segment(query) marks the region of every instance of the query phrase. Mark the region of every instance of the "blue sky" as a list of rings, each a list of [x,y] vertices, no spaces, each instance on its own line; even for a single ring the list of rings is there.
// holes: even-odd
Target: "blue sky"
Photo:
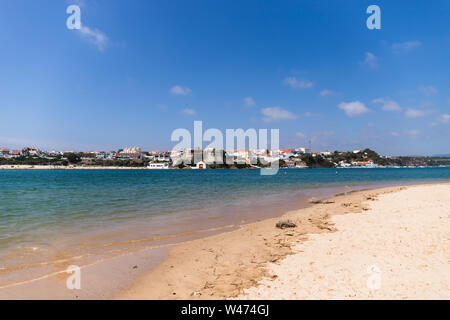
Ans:
[[[325,149],[347,150],[368,147],[389,155],[450,153],[450,1],[444,1],[289,1],[233,1],[43,0],[2,1],[0,13],[0,147],[36,146],[43,149],[112,150],[128,146],[140,146],[146,149],[170,149],[174,144],[169,138],[175,128],[192,129],[194,120],[203,120],[203,128],[280,128],[280,146],[287,147],[307,146],[310,139],[315,152]],[[82,30],[68,30],[66,9],[71,3],[81,6]],[[371,3],[381,7],[381,30],[368,30],[366,9]]]

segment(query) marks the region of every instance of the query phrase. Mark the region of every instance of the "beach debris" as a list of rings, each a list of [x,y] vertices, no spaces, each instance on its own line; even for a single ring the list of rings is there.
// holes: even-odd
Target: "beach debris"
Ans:
[[[191,296],[198,296],[202,295],[201,292],[197,291],[195,291],[191,293]]]
[[[296,226],[297,225],[293,222],[289,220],[282,220],[276,223],[276,227],[281,229],[288,228],[295,228]]]
[[[326,200],[315,199],[317,198],[314,198],[314,197],[309,200],[309,203],[316,204],[329,204],[334,203],[334,201]]]
[[[137,269],[138,267],[136,264],[134,267],[133,265],[133,269]]]
[[[313,198],[309,199],[309,203],[317,204],[322,202],[322,201],[316,198],[312,197]]]
[[[324,230],[333,231],[333,227],[332,229],[328,224],[329,223],[324,222],[326,223],[324,223],[317,225],[318,228],[322,230]]]
[[[349,207],[352,206],[352,203],[342,203],[341,205],[345,207]]]

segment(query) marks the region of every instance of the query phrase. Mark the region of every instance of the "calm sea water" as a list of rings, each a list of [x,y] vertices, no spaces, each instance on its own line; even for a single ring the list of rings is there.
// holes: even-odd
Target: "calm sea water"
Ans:
[[[443,181],[450,180],[450,168],[418,168],[390,169],[316,169],[280,170],[278,175],[270,176],[261,176],[258,170],[215,170],[201,171],[179,170],[19,170],[8,170],[0,171],[0,248],[23,241],[32,242],[36,240],[36,236],[54,232],[75,232],[79,229],[84,231],[107,225],[120,224],[127,220],[144,219],[155,217],[178,215],[183,212],[203,212],[207,209],[245,200],[256,201],[279,194],[292,193],[327,187],[351,186],[370,186],[376,184],[398,184],[412,182]]]
[[[6,170],[0,170],[0,258],[3,262],[12,257],[11,250],[26,250],[37,251],[71,239],[72,248],[87,238],[96,240],[103,245],[114,240],[134,240],[149,237],[155,237],[175,232],[183,232],[199,228],[216,226],[245,217],[260,218],[294,208],[302,198],[316,194],[318,190],[334,191],[385,185],[450,181],[450,168],[415,168],[389,169],[296,169],[281,170],[275,176],[261,176],[259,170],[208,170],[204,171],[184,170]]]

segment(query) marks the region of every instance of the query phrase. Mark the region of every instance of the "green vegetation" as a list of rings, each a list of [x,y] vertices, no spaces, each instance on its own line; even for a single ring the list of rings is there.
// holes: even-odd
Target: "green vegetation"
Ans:
[[[336,151],[332,154],[328,156],[324,156],[318,155],[314,157],[310,154],[306,154],[301,157],[302,161],[304,161],[309,168],[328,168],[333,167],[341,161],[348,163],[357,162],[364,162],[371,161],[380,166],[431,166],[450,165],[450,157],[382,157],[376,152],[370,149],[366,149],[358,153],[348,152],[338,152]]]
[[[49,165],[66,166],[70,163],[66,160],[61,158],[62,157],[56,158],[45,158],[25,156],[19,156],[21,157],[13,158],[0,158],[0,165],[31,165],[29,166],[38,165]]]
[[[91,158],[81,158],[81,154],[68,153],[63,156],[51,157],[40,157],[22,156],[15,158],[0,158],[0,165],[24,165],[35,166],[42,165],[63,166],[74,165],[81,166],[118,167],[144,167],[149,165],[149,159],[137,160],[132,159],[114,160],[107,160]]]
[[[72,153],[65,153],[64,156],[71,164],[76,164],[82,161],[81,158],[82,157],[78,154]]]
[[[310,168],[330,168],[335,166],[331,160],[320,155],[314,156],[311,154],[306,154],[302,155],[301,160],[306,163],[306,165]]]
[[[450,166],[450,157],[395,157],[389,159],[391,163],[394,163],[391,165],[404,166]]]

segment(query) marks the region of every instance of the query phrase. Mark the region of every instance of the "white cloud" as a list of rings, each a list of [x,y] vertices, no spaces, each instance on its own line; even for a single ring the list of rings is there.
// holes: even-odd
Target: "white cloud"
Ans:
[[[440,116],[439,121],[446,124],[450,124],[450,115],[448,114],[444,114]]]
[[[312,88],[314,85],[314,83],[310,81],[306,80],[299,80],[295,77],[288,77],[284,79],[283,83],[295,89],[305,89]]]
[[[100,51],[104,51],[106,47],[108,42],[108,38],[104,33],[97,29],[92,29],[86,26],[82,26],[79,30],[82,37],[86,39],[88,41],[94,44]]]
[[[333,94],[333,92],[331,90],[325,89],[320,92],[320,96],[328,96]]]
[[[392,44],[392,49],[397,52],[405,51],[409,51],[416,48],[420,47],[423,44],[419,41],[415,40],[416,41],[409,41],[397,43]]]
[[[410,130],[405,130],[404,133],[405,135],[410,137],[413,138],[417,137],[422,133],[418,130],[414,129]]]
[[[358,116],[366,113],[371,111],[363,104],[364,103],[357,101],[353,101],[355,102],[348,102],[350,103],[343,102],[338,105],[338,109],[344,110],[347,115],[347,116],[352,117]]]
[[[419,86],[419,91],[423,94],[428,96],[437,94],[438,92],[438,91],[435,87],[431,86]]]
[[[397,112],[402,111],[402,107],[395,101],[387,99],[379,98],[372,100],[373,103],[379,103],[383,104],[382,109],[384,111],[393,112]]]
[[[305,111],[304,116],[308,118],[312,116],[312,113],[310,112],[306,112]]]
[[[365,60],[364,60],[363,64],[367,65],[371,68],[375,68],[377,65],[378,58],[373,54],[369,52],[366,52],[365,56]]]
[[[251,97],[247,97],[245,98],[244,99],[244,105],[247,107],[251,107],[256,105],[256,104],[253,98]]]
[[[170,93],[174,95],[188,95],[192,93],[192,91],[191,89],[187,87],[183,87],[179,85],[175,85],[170,89]]]
[[[192,116],[196,114],[196,111],[194,109],[188,108],[186,108],[181,111],[183,114],[190,115]]]
[[[409,118],[417,118],[421,117],[425,115],[425,112],[420,110],[414,109],[410,109],[410,108],[405,112],[405,116]]]
[[[390,132],[390,135],[396,137],[400,136],[400,133],[393,131],[395,132]]]
[[[262,108],[261,113],[265,116],[264,121],[268,122],[272,121],[281,120],[288,120],[297,119],[298,117],[294,114],[289,111],[282,108],[278,106],[274,107]]]
[[[303,139],[306,139],[307,136],[303,133],[301,132],[297,132],[296,135],[296,137]]]

